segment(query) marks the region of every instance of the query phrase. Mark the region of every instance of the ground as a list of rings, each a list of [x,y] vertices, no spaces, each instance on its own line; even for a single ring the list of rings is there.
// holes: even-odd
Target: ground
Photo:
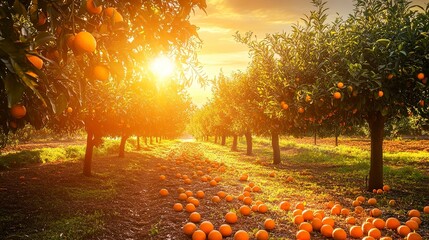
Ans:
[[[364,180],[361,175],[345,174],[332,175],[339,167],[335,164],[320,164],[316,162],[299,163],[291,161],[275,167],[261,157],[262,149],[255,149],[256,156],[247,157],[241,152],[230,152],[227,148],[212,144],[200,143],[171,142],[148,147],[142,151],[128,153],[124,159],[113,156],[95,157],[93,164],[93,177],[85,177],[81,174],[82,162],[65,162],[31,165],[22,168],[0,171],[0,238],[11,239],[192,239],[181,232],[182,227],[188,220],[189,213],[185,211],[175,212],[172,207],[174,203],[181,202],[185,207],[186,203],[177,199],[180,188],[191,191],[195,194],[199,189],[205,191],[205,198],[199,199],[200,205],[197,209],[203,220],[209,220],[217,227],[224,223],[224,215],[229,211],[237,211],[243,203],[236,198],[243,193],[243,188],[253,181],[262,188],[262,193],[251,193],[254,200],[261,200],[268,205],[269,210],[267,214],[255,213],[247,217],[239,215],[239,222],[232,225],[234,231],[241,229],[253,233],[262,228],[264,220],[269,217],[276,219],[277,227],[269,233],[277,239],[294,239],[297,228],[292,221],[292,212],[279,211],[278,206],[280,200],[287,200],[294,206],[298,203],[304,203],[308,209],[323,209],[328,216],[329,210],[324,208],[326,202],[332,200],[352,210],[351,203],[357,195],[363,195],[368,198],[375,196],[364,191]],[[414,206],[421,207],[429,202],[429,187],[426,183],[415,187],[398,185],[392,192],[376,196],[380,203],[379,208],[385,212],[384,217],[396,217],[402,221],[406,220],[405,211]],[[227,202],[223,199],[220,203],[213,203],[212,198],[220,191],[224,191],[236,197],[232,202]],[[215,186],[211,186],[206,182],[201,181],[198,171],[213,178],[219,176],[222,180]],[[422,216],[424,221],[418,232],[424,236],[429,237],[429,216]],[[301,150],[284,146],[282,154],[297,155]],[[336,215],[337,227],[348,228],[342,217]],[[399,205],[393,209],[386,205],[389,199],[397,199]],[[244,173],[249,173],[249,181],[239,181],[239,177]],[[159,192],[163,187],[169,191],[169,195],[163,198]],[[188,184],[184,183],[183,175],[188,175],[193,183]],[[326,239],[314,232],[311,239]],[[389,231],[383,232],[397,239],[399,235]],[[294,176],[295,182],[286,181],[286,176]],[[275,172],[275,177],[268,177],[267,172]],[[427,181],[429,176],[423,175],[422,180]],[[427,146],[423,144],[413,144],[423,148]],[[161,180],[160,175],[164,175],[167,179]],[[363,221],[363,216],[357,221]]]

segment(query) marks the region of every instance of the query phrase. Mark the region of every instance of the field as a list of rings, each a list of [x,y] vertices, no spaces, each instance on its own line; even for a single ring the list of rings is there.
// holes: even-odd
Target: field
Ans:
[[[3,239],[192,239],[181,230],[189,220],[190,213],[185,210],[175,211],[173,205],[180,202],[184,207],[190,202],[194,202],[201,219],[197,226],[203,221],[210,221],[217,230],[225,221],[225,214],[235,211],[238,221],[230,224],[234,233],[239,230],[247,231],[252,240],[259,229],[264,229],[264,221],[268,218],[274,219],[275,228],[268,231],[271,239],[294,239],[298,229],[294,215],[297,204],[302,204],[305,210],[317,211],[335,221],[335,226],[347,231],[351,225],[361,226],[370,216],[369,210],[377,208],[382,212],[380,219],[395,217],[403,224],[409,219],[408,210],[415,209],[420,210],[422,223],[417,231],[424,239],[429,239],[429,215],[423,213],[423,207],[429,205],[429,155],[427,141],[385,141],[385,184],[389,185],[392,190],[378,194],[365,191],[365,182],[369,167],[368,140],[340,139],[339,147],[334,147],[332,139],[320,139],[317,146],[312,145],[312,139],[281,139],[282,164],[277,166],[271,164],[270,140],[258,138],[254,142],[254,156],[244,156],[244,142],[239,143],[240,152],[231,152],[228,147],[206,142],[166,141],[149,146],[139,151],[130,151],[134,148],[132,140],[127,148],[130,152],[123,158],[115,157],[115,141],[110,141],[101,148],[95,158],[93,168],[95,173],[93,177],[84,177],[81,173],[82,164],[79,160],[84,151],[81,145],[74,146],[72,151],[70,147],[51,145],[35,151],[36,145],[18,148],[28,154],[12,153],[15,158],[30,157],[35,154],[46,163],[37,163],[22,165],[10,163],[11,168],[0,171],[0,235]],[[268,208],[266,213],[255,211],[246,216],[240,213],[240,207],[245,205],[241,196],[250,195],[249,208],[262,202]],[[352,203],[359,196],[365,197],[362,213],[356,213]],[[382,228],[381,233],[394,239],[403,239],[396,230]],[[344,214],[335,215],[327,204],[340,204]],[[327,239],[318,231],[313,231],[310,239]],[[289,202],[291,207],[288,211],[280,209],[279,204],[283,201]],[[179,200],[179,193],[184,192],[195,199]],[[368,198],[376,198],[376,205],[368,205]],[[348,217],[354,217],[356,224],[345,223]],[[168,189],[168,195],[161,196],[160,189]],[[204,191],[204,198],[197,198],[197,191]],[[221,192],[232,196],[232,200],[228,202]],[[254,185],[258,187],[246,193],[245,188]],[[245,181],[240,181],[244,174],[249,178]],[[396,204],[389,204],[389,200],[395,200]],[[0,162],[7,158],[2,154]],[[220,180],[214,183],[211,179]]]

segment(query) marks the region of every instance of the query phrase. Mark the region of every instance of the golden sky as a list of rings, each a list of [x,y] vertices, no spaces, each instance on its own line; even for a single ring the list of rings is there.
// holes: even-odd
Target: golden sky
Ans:
[[[299,23],[304,14],[308,14],[314,8],[310,0],[206,0],[208,6],[206,10],[208,15],[201,11],[197,11],[191,17],[191,23],[199,27],[198,33],[203,42],[203,46],[199,54],[199,58],[209,79],[213,79],[218,74],[221,69],[227,75],[238,70],[245,70],[249,61],[248,50],[245,45],[235,42],[233,36],[236,32],[245,33],[251,30],[261,40],[267,33],[271,33],[289,31],[291,25]],[[353,9],[353,0],[328,0],[326,5],[329,9],[328,14],[333,20],[337,13],[345,18]],[[194,84],[189,91],[194,102],[199,105],[205,102],[211,93],[209,88],[203,89]],[[413,2],[422,5],[426,4],[428,0],[416,0]]]

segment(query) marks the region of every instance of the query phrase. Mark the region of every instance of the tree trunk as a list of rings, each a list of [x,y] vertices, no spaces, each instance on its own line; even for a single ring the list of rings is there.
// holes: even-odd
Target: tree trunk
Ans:
[[[272,140],[273,158],[273,164],[279,164],[281,163],[280,154],[279,139],[279,135],[277,131],[276,130],[272,130],[271,133]]]
[[[144,141],[146,146],[148,145],[147,138],[148,137],[144,137]]]
[[[87,176],[91,176],[92,175],[91,168],[92,163],[92,159],[94,144],[93,137],[94,139],[94,134],[91,130],[87,130],[87,140],[85,154],[83,168],[83,175]]]
[[[218,136],[216,134],[215,136],[214,143],[217,144],[218,140]]]
[[[155,137],[156,143],[158,143],[158,136]]]
[[[150,136],[150,143],[152,146],[153,142],[153,138],[154,137]]]
[[[383,147],[384,129],[385,117],[383,117],[379,111],[374,113],[370,114],[367,120],[369,125],[371,138],[371,155],[369,176],[368,185],[368,191],[372,191],[374,189],[382,189],[383,185]]]
[[[123,136],[122,135],[120,144],[119,149],[119,157],[122,158],[125,156],[125,148],[126,142],[129,137],[130,136],[125,136],[127,135]]]
[[[338,136],[336,133],[335,138],[335,145],[337,148],[338,144]]]
[[[140,137],[138,136],[136,136],[137,140],[137,150],[140,150],[141,149],[140,142]]]
[[[226,136],[224,135],[222,135],[221,141],[221,145],[224,146],[226,145]]]
[[[237,148],[238,142],[238,137],[237,135],[233,135],[233,141],[231,149],[231,151],[238,151],[238,146]]]
[[[317,145],[317,134],[316,127],[314,127],[314,145]]]
[[[253,148],[252,135],[250,131],[247,131],[245,134],[247,149],[246,153],[249,157],[250,156],[253,154]]]

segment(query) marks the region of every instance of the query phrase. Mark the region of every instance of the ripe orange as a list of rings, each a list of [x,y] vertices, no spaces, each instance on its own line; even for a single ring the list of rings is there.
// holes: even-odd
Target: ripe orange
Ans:
[[[248,177],[248,175],[247,174],[243,174],[240,178],[240,181],[247,181]]]
[[[223,191],[219,191],[218,193],[217,191],[217,196],[218,196],[222,199],[226,197],[227,195],[227,193]]]
[[[310,95],[306,95],[305,101],[308,102],[310,102],[312,100]]]
[[[161,189],[159,192],[161,196],[167,196],[169,193],[167,189]]]
[[[359,196],[355,199],[358,201],[362,203],[365,201],[365,197],[363,196]]]
[[[376,205],[377,201],[375,198],[371,198],[369,199],[368,200],[368,204],[371,205]]]
[[[258,207],[258,212],[262,213],[266,213],[268,211],[268,207],[264,204],[260,204]]]
[[[354,225],[356,222],[356,218],[354,217],[347,217],[346,219],[346,223],[349,224],[350,224]]]
[[[123,22],[121,21],[123,21],[123,17],[122,16],[116,9],[112,7],[109,7],[105,9],[104,12],[107,17],[112,18],[113,16],[113,23]]]
[[[41,69],[42,69],[44,63],[42,59],[37,56],[29,54],[26,55],[27,58],[36,68]]]
[[[221,233],[223,237],[227,237],[231,235],[232,235],[232,229],[230,225],[226,224],[222,224],[219,228],[219,232]]]
[[[342,208],[340,212],[342,216],[348,216],[350,214],[350,210],[347,208]]]
[[[297,209],[304,210],[305,208],[305,207],[304,203],[300,203],[302,202],[298,203],[295,205],[295,209]]]
[[[429,206],[425,206],[423,209],[423,211],[425,214],[429,214]]]
[[[283,102],[281,104],[282,109],[286,110],[290,107],[289,106],[287,103]]]
[[[421,219],[418,217],[412,217],[409,219],[415,221],[420,225],[422,223]]]
[[[347,238],[347,234],[345,230],[341,228],[337,228],[333,230],[332,235],[333,239],[336,240],[346,240]]]
[[[310,233],[313,231],[313,227],[312,224],[311,224],[307,222],[303,222],[299,225],[298,229],[299,227],[299,230],[305,230]]]
[[[191,203],[189,203],[185,206],[185,210],[190,213],[195,211],[196,209],[195,205]]]
[[[193,192],[189,190],[186,190],[184,193],[189,197],[193,196]]]
[[[342,208],[338,206],[334,206],[333,208],[332,206],[331,213],[333,215],[340,215]]]
[[[320,230],[323,236],[328,237],[328,238],[332,237],[333,230],[334,230],[332,226],[328,224],[324,224],[324,226],[323,224]]]
[[[292,214],[294,215],[292,216],[302,215],[302,210],[300,209],[295,209]]]
[[[258,186],[254,186],[253,188],[252,186],[252,191],[255,192],[261,192],[261,188]]]
[[[185,178],[184,181],[185,184],[191,184],[192,182],[193,181],[189,178]]]
[[[82,31],[84,32],[80,32],[74,37],[73,44],[74,48],[79,52],[85,52],[90,53],[95,51],[96,47],[97,44],[95,39],[91,33],[86,32]]]
[[[87,0],[86,7],[87,11],[92,14],[100,14],[102,11],[102,6],[100,5],[96,7],[93,0]]]
[[[396,201],[392,199],[393,200],[389,200],[388,204],[390,205],[388,206],[395,206],[396,205]]]
[[[420,217],[421,215],[419,211],[415,209],[410,210],[408,212],[408,216],[411,217]]]
[[[214,227],[213,224],[209,221],[203,221],[200,225],[199,227],[200,229],[201,230],[207,234],[209,234],[213,229],[214,231]]]
[[[340,99],[342,95],[341,94],[340,92],[334,92],[333,96],[335,100],[336,99]]]
[[[166,180],[166,176],[164,175],[160,175],[159,179],[163,181],[164,180]]]
[[[219,231],[215,230],[214,230],[210,232],[207,237],[208,240],[222,240],[223,236],[222,235]]]
[[[222,200],[217,196],[213,196],[212,198],[212,202],[217,203],[218,203]]]
[[[387,76],[388,81],[389,80],[393,79],[394,75],[395,74],[389,73]]]
[[[194,223],[189,222],[185,224],[182,229],[185,234],[190,236],[196,231],[197,227]]]
[[[422,73],[418,73],[417,76],[417,77],[419,80],[423,80],[425,78],[425,74],[421,72]]]
[[[233,201],[234,197],[231,195],[227,195],[225,198],[226,201],[229,202]]]
[[[287,211],[290,210],[290,206],[291,206],[289,202],[287,201],[284,201],[280,202],[279,206],[281,210]]]
[[[380,209],[376,208],[375,208],[370,211],[370,215],[373,217],[378,217],[382,215],[382,211]]]
[[[246,231],[242,230],[238,230],[234,235],[234,240],[249,240],[249,235]]]
[[[384,92],[380,90],[378,92],[378,96],[381,97],[384,95]]]
[[[304,210],[302,213],[303,216],[305,221],[309,221],[313,219],[314,218],[313,211],[311,210]]]
[[[377,228],[373,228],[368,231],[368,236],[370,236],[376,239],[379,239],[381,236],[381,231]]]
[[[304,230],[299,230],[296,234],[296,239],[303,240],[310,240],[311,235],[310,234],[310,233]]]
[[[183,205],[180,203],[176,203],[173,205],[173,209],[177,212],[179,212],[183,210]]]
[[[387,192],[391,190],[389,189],[391,189],[389,185],[384,185],[383,187],[383,191]]]
[[[192,222],[197,223],[201,221],[201,215],[197,212],[192,212],[189,217],[189,221]]]
[[[302,224],[300,223],[304,222],[304,219],[302,215],[296,215],[293,219],[293,220],[296,225]]]
[[[415,232],[411,232],[407,235],[406,239],[409,240],[422,240],[422,239],[421,235]]]
[[[178,197],[179,200],[183,200],[182,201],[187,199],[189,197],[184,193],[180,193]]]
[[[411,231],[411,229],[406,225],[400,225],[397,229],[398,234],[402,236],[403,237],[407,236]]]
[[[357,200],[354,200],[352,203],[352,205],[353,207],[360,206],[361,202]]]
[[[257,240],[267,240],[269,239],[269,235],[267,231],[265,230],[258,230],[255,235],[256,239]]]
[[[349,233],[352,238],[361,238],[363,236],[363,232],[361,228],[358,226],[353,226],[349,229]]]
[[[217,184],[217,183],[214,179],[209,182],[210,186],[216,186]]]
[[[318,210],[314,211],[314,218],[318,218],[323,219],[325,216],[325,212],[322,210]]]
[[[380,230],[385,228],[385,224],[386,225],[384,220],[380,218],[377,218],[373,220],[372,223],[376,228],[380,229]]]
[[[364,222],[361,227],[364,234],[366,234],[372,229],[376,227],[370,222]]]
[[[16,104],[11,107],[10,112],[11,116],[16,119],[20,119],[24,117],[26,114],[26,107],[24,105],[20,104]]]
[[[272,230],[274,229],[276,225],[274,220],[270,218],[267,218],[264,222],[264,226],[266,230]]]
[[[305,111],[303,107],[299,107],[298,109],[298,113],[302,113],[301,114],[305,112],[303,111]]]
[[[99,64],[95,66],[94,67],[92,71],[92,72],[94,79],[102,81],[104,81],[108,80],[109,76],[110,76],[110,72],[106,66]]]
[[[243,216],[247,216],[251,214],[251,209],[250,207],[246,205],[242,205],[239,210],[240,212]]]
[[[363,240],[376,240],[376,239],[370,236],[367,236],[362,239]]]
[[[207,235],[206,234],[204,231],[200,230],[196,230],[192,235],[192,240],[205,240]]]
[[[383,192],[383,190],[381,189],[377,189],[376,193],[378,194],[382,194]]]
[[[416,221],[412,220],[408,220],[405,224],[407,226],[413,231],[417,230],[419,229],[419,225]]]
[[[252,201],[253,201],[251,197],[244,197],[243,202],[243,203],[247,205],[251,205]]]
[[[254,204],[256,205],[252,205],[251,208],[251,210],[254,212],[258,212],[258,205]]]
[[[225,221],[228,223],[232,224],[237,222],[238,218],[235,212],[228,212],[225,216]]]
[[[200,190],[196,192],[196,197],[201,199],[205,197],[205,193],[202,191]]]
[[[357,206],[356,205],[355,210],[354,212],[357,214],[361,214],[364,210],[363,207],[359,206]]]
[[[324,217],[322,220],[322,224],[324,225],[326,224],[332,226],[330,227],[334,227],[335,221],[332,217]]]

